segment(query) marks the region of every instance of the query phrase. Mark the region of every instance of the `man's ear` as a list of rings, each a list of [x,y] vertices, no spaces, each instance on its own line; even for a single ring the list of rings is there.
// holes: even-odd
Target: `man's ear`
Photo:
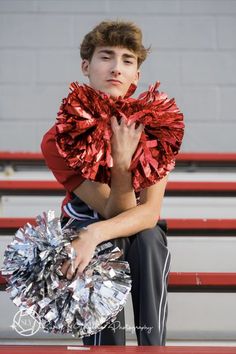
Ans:
[[[136,73],[136,76],[133,82],[134,85],[135,83],[136,87],[140,78],[140,71],[139,69]]]
[[[81,65],[81,69],[83,73],[85,76],[89,76],[89,61],[87,59],[83,59]]]

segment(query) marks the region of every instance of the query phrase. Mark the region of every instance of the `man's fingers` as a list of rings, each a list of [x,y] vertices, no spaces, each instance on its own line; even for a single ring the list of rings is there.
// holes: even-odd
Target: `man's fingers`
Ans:
[[[79,275],[83,275],[82,274],[88,263],[89,262],[82,261],[77,267],[77,263],[74,264],[74,266],[70,260],[64,262],[61,268],[61,272],[65,275],[68,280],[72,279],[75,274]]]
[[[60,269],[61,273],[62,272],[65,276],[67,272],[69,267],[70,267],[71,263],[70,260],[68,260],[64,262]]]
[[[83,275],[82,274],[87,265],[87,263],[85,262],[83,262],[74,270],[71,264],[70,264],[68,268],[67,267],[66,277],[69,281],[70,280],[76,275],[77,276]]]
[[[78,266],[78,259],[74,259],[70,261],[70,264],[67,270],[66,276],[68,280],[69,279],[70,279],[76,274]]]
[[[129,122],[129,120],[126,125],[127,127],[131,129],[135,129],[135,124],[137,123],[133,122]]]
[[[121,117],[120,124],[121,127],[127,127],[128,125],[125,118],[123,117]]]
[[[65,261],[61,267],[61,269],[60,269],[64,276],[66,276],[67,279],[71,279],[74,275],[76,271],[77,266],[76,265],[75,260],[69,260]]]
[[[112,116],[111,119],[111,125],[113,132],[119,125],[117,119],[115,116]]]
[[[71,278],[72,280],[72,276],[73,277],[75,272],[74,271],[72,268],[71,264],[67,271],[66,276],[66,278],[70,280]]]
[[[80,275],[81,275],[88,264],[88,262],[81,262],[78,267],[77,270],[77,274]]]
[[[138,133],[142,133],[144,129],[144,125],[142,124],[140,124],[137,128],[136,130]]]

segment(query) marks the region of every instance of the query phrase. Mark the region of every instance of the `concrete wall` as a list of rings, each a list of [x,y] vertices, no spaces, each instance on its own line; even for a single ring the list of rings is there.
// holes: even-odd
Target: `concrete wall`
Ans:
[[[156,80],[160,80],[162,90],[175,97],[185,115],[186,123],[186,132],[182,151],[205,151],[209,152],[236,151],[236,128],[235,109],[236,87],[236,1],[230,0],[80,0],[0,0],[0,150],[21,151],[39,151],[42,135],[54,122],[62,97],[67,95],[69,82],[77,80],[83,81],[80,71],[80,60],[78,48],[83,36],[95,25],[103,19],[123,19],[135,21],[143,29],[145,46],[152,45],[152,53],[144,64],[139,92]]]

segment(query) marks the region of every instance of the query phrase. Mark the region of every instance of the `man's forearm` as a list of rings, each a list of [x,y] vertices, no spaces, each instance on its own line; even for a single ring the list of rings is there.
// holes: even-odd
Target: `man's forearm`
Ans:
[[[96,237],[99,243],[108,240],[120,237],[127,237],[132,235],[145,229],[151,228],[155,226],[158,220],[159,216],[153,212],[144,204],[138,206],[128,210],[112,218],[92,224],[88,226],[88,230]]]
[[[111,187],[109,197],[106,204],[105,209],[105,214],[106,218],[110,218],[117,215],[122,212],[135,207],[137,205],[136,198],[134,190],[132,186],[132,177],[131,172],[119,169],[112,168],[111,175]]]

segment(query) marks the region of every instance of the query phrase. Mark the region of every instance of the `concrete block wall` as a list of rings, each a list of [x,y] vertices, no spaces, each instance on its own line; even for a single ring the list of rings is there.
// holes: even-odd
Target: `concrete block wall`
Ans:
[[[236,152],[236,124],[235,109],[236,87],[236,35],[236,0],[230,0],[20,0],[0,0],[0,150],[17,151],[40,151],[40,142],[43,134],[54,122],[62,97],[67,96],[69,83],[76,80],[85,81],[80,72],[79,45],[84,35],[95,25],[103,19],[122,19],[134,21],[143,29],[145,46],[152,46],[152,53],[143,65],[139,93],[155,80],[161,81],[161,89],[176,99],[185,115],[186,131],[182,151]]]

